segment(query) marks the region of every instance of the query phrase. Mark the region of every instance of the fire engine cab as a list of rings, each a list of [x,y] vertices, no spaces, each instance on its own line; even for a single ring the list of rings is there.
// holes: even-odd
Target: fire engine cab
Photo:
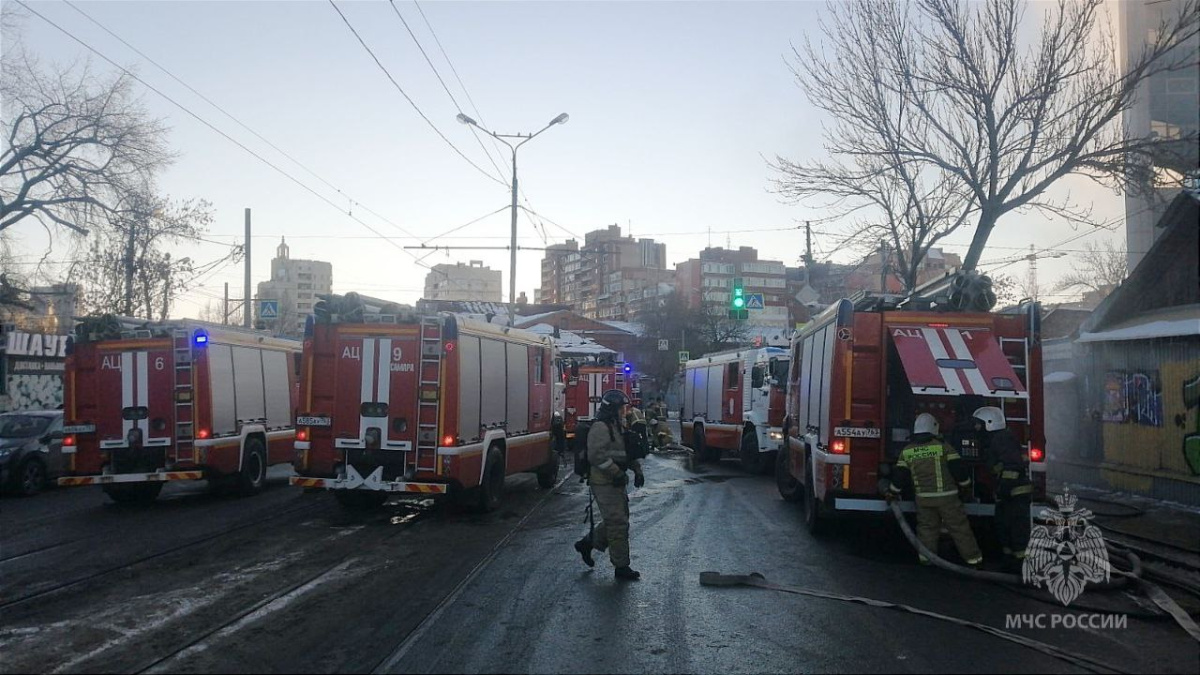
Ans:
[[[684,444],[693,447],[700,460],[717,461],[727,454],[737,456],[746,470],[755,473],[766,473],[773,469],[776,453],[783,439],[782,424],[785,413],[785,392],[790,360],[788,350],[776,346],[725,351],[688,361],[685,365],[681,429]]]
[[[929,412],[938,420],[943,436],[972,468],[974,496],[965,506],[969,516],[994,515],[994,480],[971,432],[970,414],[981,406],[998,406],[1004,411],[1008,427],[1028,451],[1035,500],[1044,498],[1045,480],[1040,309],[1036,303],[1023,303],[1015,314],[988,312],[995,298],[964,311],[947,301],[947,294],[972,283],[955,276],[923,296],[904,297],[866,293],[836,302],[801,329],[791,342],[792,366],[784,425],[786,439],[775,468],[779,493],[788,501],[803,501],[807,527],[814,532],[827,528],[832,516],[840,512],[886,511],[880,487],[909,438],[916,415]],[[900,506],[912,512],[911,495]]]
[[[542,488],[553,487],[558,471],[558,458],[553,449],[552,428],[556,351],[548,337],[447,313],[420,314],[385,301],[352,294],[322,298],[306,331],[300,393],[294,486],[331,490],[347,508],[372,508],[382,505],[390,495],[457,496],[487,511],[498,507],[506,475],[534,471]]]
[[[245,329],[188,320],[156,322],[107,316],[84,320],[76,329],[77,336],[66,364],[63,451],[69,456],[68,475],[57,481],[64,486],[101,485],[110,498],[119,502],[147,502],[155,500],[166,481],[208,479],[214,487],[235,486],[245,495],[263,488],[268,465],[291,461],[293,454],[293,409],[300,343]]]
[[[592,420],[595,416],[604,392],[613,389],[621,390],[635,403],[641,400],[636,376],[632,372],[632,367],[627,364],[619,365],[605,365],[595,362],[581,364],[576,360],[568,359],[564,361],[565,397],[564,425],[568,444],[574,446],[576,428],[580,422]]]

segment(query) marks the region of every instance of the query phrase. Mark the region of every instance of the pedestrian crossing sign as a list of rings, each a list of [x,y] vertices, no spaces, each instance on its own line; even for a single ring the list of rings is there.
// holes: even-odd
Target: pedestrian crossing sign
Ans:
[[[259,300],[259,319],[275,319],[279,318],[278,300]]]
[[[762,293],[748,293],[746,296],[746,301],[745,308],[749,310],[759,310],[764,309],[764,298]]]

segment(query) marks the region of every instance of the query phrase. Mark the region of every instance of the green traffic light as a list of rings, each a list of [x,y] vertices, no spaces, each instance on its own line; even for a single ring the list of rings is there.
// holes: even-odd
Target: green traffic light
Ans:
[[[734,298],[733,303],[733,307],[740,309],[744,306],[745,302],[744,298],[740,296]]]

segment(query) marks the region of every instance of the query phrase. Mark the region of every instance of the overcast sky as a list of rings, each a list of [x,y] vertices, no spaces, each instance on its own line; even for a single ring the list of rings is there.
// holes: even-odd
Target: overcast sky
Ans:
[[[768,190],[772,172],[765,161],[778,153],[797,160],[822,156],[819,114],[805,101],[784,59],[816,24],[822,2],[420,2],[420,6],[479,111],[469,103],[414,2],[397,0],[394,6],[408,23],[465,112],[501,133],[537,131],[562,111],[571,117],[520,150],[519,183],[533,210],[545,215],[544,229],[520,218],[520,244],[538,247],[617,222],[627,232],[665,242],[670,263],[693,257],[706,243],[755,246],[764,257],[797,265],[803,244],[802,221],[824,219],[828,213],[783,203]],[[400,246],[414,244],[507,206],[509,189],[470,165],[426,123],[372,60],[327,0],[257,2],[78,2],[78,7],[304,165],[296,165],[233,122],[63,2],[30,2],[33,8],[276,165],[335,205],[324,201],[148,89],[145,105],[171,127],[169,142],[181,157],[161,178],[162,190],[177,198],[201,197],[213,203],[216,217],[209,239],[224,241],[242,237],[244,207],[253,208],[253,281],[264,280],[281,235],[287,235],[292,257],[331,261],[336,292],[358,291],[410,303],[420,297],[426,272]],[[412,101],[456,148],[489,174],[509,178],[510,157],[487,142],[496,169],[468,128],[455,122],[457,110],[388,1],[337,3]],[[1048,245],[1070,237],[1075,230],[1032,213],[1003,218],[984,261],[1012,257],[1031,244]],[[49,63],[87,57],[87,49],[32,14],[22,23],[24,45]],[[223,268],[181,299],[172,314],[192,317],[230,281],[232,297],[241,297],[241,266]],[[503,246],[509,238],[509,213],[506,209],[435,243]],[[1122,217],[1122,198],[1080,179],[1061,185],[1105,217]],[[458,251],[431,254],[425,263],[482,260],[508,277],[507,251]],[[518,253],[518,290],[532,294],[539,281],[541,251]],[[9,228],[25,255],[35,255],[48,243],[33,223]],[[814,242],[819,255],[835,250],[843,223],[820,222]],[[1073,263],[1070,257],[1039,261],[1043,291]],[[1062,247],[1073,252],[1089,241],[1123,241],[1123,233],[1099,232]],[[220,246],[206,243],[186,252],[202,263],[220,257]],[[969,231],[950,239],[947,249],[965,254]],[[845,262],[855,256],[843,246],[832,259]],[[1023,261],[1002,270],[1023,277]],[[382,240],[348,213],[390,238]],[[22,10],[11,0],[3,0],[4,11]],[[97,69],[111,68],[93,55]],[[54,255],[67,255],[60,240]]]

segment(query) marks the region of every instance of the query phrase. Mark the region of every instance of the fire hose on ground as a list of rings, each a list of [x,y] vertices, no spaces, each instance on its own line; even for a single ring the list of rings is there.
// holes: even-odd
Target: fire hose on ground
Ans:
[[[1096,586],[1099,590],[1112,590],[1121,588],[1129,584],[1142,591],[1156,605],[1167,614],[1196,641],[1200,643],[1200,628],[1188,614],[1158,586],[1141,578],[1142,570],[1140,559],[1133,552],[1105,543],[1110,555],[1123,556],[1129,563],[1131,570],[1127,572],[1114,568],[1118,578]],[[907,540],[917,551],[934,565],[944,570],[970,578],[1023,587],[1025,583],[1021,575],[977,570],[950,563],[929,550],[915,535],[896,502],[892,502],[890,508]]]
[[[699,583],[705,586],[738,586],[759,588],[904,612],[978,630],[1094,672],[1129,672],[1087,656],[992,626],[902,604],[862,597],[845,595],[772,583],[756,572],[746,575],[729,575],[711,571],[700,573]],[[1140,560],[1134,553],[1105,544],[1111,554],[1124,557],[1129,563],[1131,571],[1116,570],[1117,578],[1098,588],[1113,590],[1132,584],[1142,591],[1159,607],[1170,616],[1195,640],[1200,642],[1200,629],[1187,613],[1181,608],[1158,586],[1141,579],[1142,568]],[[906,521],[898,504],[894,503],[889,506],[905,536],[913,547],[939,568],[971,578],[1012,586],[1023,586],[1024,582],[1020,575],[977,570],[953,564],[941,558],[922,544]]]

